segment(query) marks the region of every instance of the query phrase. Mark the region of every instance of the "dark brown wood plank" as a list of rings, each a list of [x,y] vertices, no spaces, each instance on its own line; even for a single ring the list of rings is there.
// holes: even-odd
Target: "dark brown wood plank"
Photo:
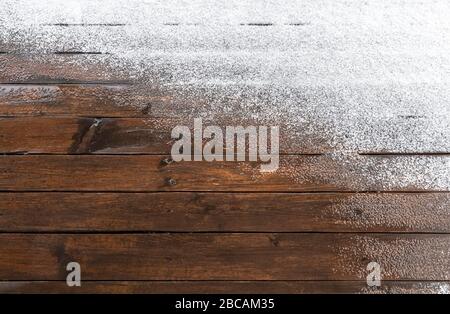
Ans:
[[[193,130],[193,120],[186,118],[112,118],[34,117],[9,118],[0,118],[0,153],[19,153],[76,154],[94,153],[103,154],[165,154],[170,153],[172,145],[174,141],[171,137],[171,130],[178,125],[185,125]],[[295,141],[289,137],[280,139],[280,152],[285,153],[299,153],[314,154],[328,151],[330,147],[317,139],[313,146],[310,145],[310,140],[307,135],[298,137]],[[209,125],[220,125],[224,131],[231,121],[221,119],[214,121],[208,121],[205,127]],[[256,125],[244,119],[239,119],[240,125]]]
[[[118,69],[108,67],[107,63],[111,56],[107,55],[63,55],[51,54],[43,56],[38,54],[4,54],[0,56],[0,67],[2,70],[0,73],[0,83],[24,83],[31,84],[35,83],[42,84],[77,84],[84,83],[113,85],[130,83],[129,76],[123,73]]]
[[[29,156],[8,155],[0,157],[0,189],[15,191],[191,191],[337,191],[448,191],[450,186],[450,156],[368,156],[364,155],[280,156],[280,168],[273,172],[261,172],[261,164],[257,162],[207,162],[193,161],[171,162],[169,156],[149,155],[118,156],[98,155],[59,155]]]
[[[75,261],[81,265],[84,280],[364,280],[368,274],[366,268],[369,262],[375,261],[381,264],[383,280],[450,280],[450,253],[448,249],[450,245],[450,235],[398,234],[292,234],[288,233],[257,234],[186,234],[179,234],[116,234],[94,235],[4,234],[0,235],[0,280],[65,280],[67,263]]]
[[[54,115],[72,115],[96,117],[147,116],[151,113],[151,106],[160,105],[168,101],[171,98],[159,96],[154,92],[149,91],[147,94],[138,94],[131,85],[122,85],[70,84],[51,85],[47,84],[32,85],[31,84],[9,84],[5,85],[0,85],[0,116],[31,116]]]
[[[258,27],[261,23],[251,23],[247,21],[219,24],[212,22],[208,25],[207,29],[199,34],[198,29],[203,25],[193,25],[188,22],[182,23],[169,23],[163,22],[144,25],[140,29],[136,27],[135,21],[127,25],[105,25],[99,24],[69,25],[28,25],[24,29],[18,25],[14,30],[16,36],[9,36],[7,42],[0,41],[0,51],[7,51],[11,53],[21,53],[25,52],[47,54],[57,52],[76,53],[125,52],[132,42],[133,49],[139,50],[140,54],[163,53],[176,53],[180,51],[205,50],[224,52],[272,50],[277,47],[281,52],[294,51],[300,54],[306,51],[313,51],[317,54],[324,50],[338,49],[349,51],[354,50],[352,36],[344,38],[338,34],[329,32],[324,32],[319,23],[302,23],[295,25],[291,23],[280,23],[276,21],[269,21],[269,27]],[[423,44],[435,49],[441,48],[438,41],[434,41],[420,32],[416,32],[415,42],[411,37],[411,30],[402,29],[400,33],[396,33],[389,37],[377,36],[378,42],[369,41],[375,35],[367,29],[365,38],[358,38],[361,49],[368,53],[377,49],[388,48],[407,49],[422,52],[421,47],[417,47],[417,42],[419,38]],[[51,33],[53,40],[48,40],[44,46],[41,40],[46,40]],[[442,33],[447,30],[441,28]],[[317,33],[322,35],[319,39]]]
[[[0,232],[66,232],[157,231],[196,232],[214,231],[229,232],[310,232],[411,232],[450,233],[450,193],[319,193],[307,194],[285,193],[194,193],[188,192],[154,193],[0,193]]]
[[[171,137],[171,131],[175,126],[184,125],[193,130],[193,119],[186,117],[168,117],[126,118],[103,118],[47,117],[10,117],[0,118],[0,153],[15,153],[78,154],[89,153],[112,154],[131,154],[135,153],[148,154],[169,154],[174,141]],[[329,135],[317,131],[314,136],[308,132],[298,132],[290,129],[282,123],[278,125],[281,131],[280,138],[280,152],[287,154],[313,154],[330,152],[336,149],[330,144]],[[203,126],[213,125],[220,126],[224,133],[227,126],[232,125],[253,126],[258,125],[258,121],[253,121],[240,115],[221,117],[204,121]],[[369,152],[391,151],[390,147],[397,142],[393,138],[393,141],[385,141],[384,145],[374,140],[372,145],[361,145],[360,152]],[[421,145],[416,145],[413,152],[443,153],[447,152],[446,148],[439,145],[432,148],[429,143]],[[396,148],[406,152],[412,152],[406,145]],[[411,129],[411,124],[404,123],[402,127],[397,124],[398,128]],[[417,135],[413,131],[410,135]]]
[[[428,294],[432,293],[441,294],[449,294],[450,283],[446,281],[383,281],[381,287],[368,287],[365,281],[289,281],[83,281],[81,287],[68,287],[65,281],[0,281],[0,293],[31,293],[35,294],[50,293],[65,293],[69,294],[84,293],[134,293],[157,294],[171,293],[188,294],[196,293],[201,294],[215,293],[220,294],[272,294],[281,293],[292,294],[325,293],[348,293],[357,294],[361,293],[376,294]]]
[[[30,25],[29,17],[33,16],[33,24],[39,26],[57,25],[63,28],[74,28],[82,26],[109,25],[113,28],[123,24],[154,25],[168,25],[169,30],[176,25],[196,27],[215,25],[238,25],[242,22],[246,25],[265,24],[284,25],[288,23],[310,26],[325,25],[329,27],[337,24],[342,19],[348,19],[347,24],[335,26],[336,32],[341,29],[350,30],[368,31],[383,27],[382,21],[366,21],[361,19],[373,12],[386,15],[386,19],[395,25],[417,21],[422,23],[429,16],[446,17],[447,7],[438,2],[426,3],[419,1],[409,2],[406,11],[404,1],[391,2],[381,7],[376,3],[368,2],[366,7],[362,10],[359,2],[338,1],[337,5],[343,16],[336,17],[336,11],[326,6],[319,6],[313,1],[306,1],[300,4],[294,1],[270,4],[270,6],[257,6],[253,9],[249,9],[254,3],[248,0],[243,0],[241,10],[236,15],[236,7],[233,3],[221,2],[211,8],[202,2],[195,6],[168,6],[166,2],[155,2],[151,7],[148,3],[139,1],[125,2],[114,2],[103,8],[104,1],[98,0],[92,0],[87,2],[82,15],[83,19],[77,19],[77,12],[74,13],[73,7],[62,4],[58,2],[49,4],[31,3],[27,7],[17,6],[15,2],[5,4],[6,9],[2,16],[14,13],[9,19],[22,27]],[[400,35],[421,31],[420,27],[409,29],[399,29]],[[446,23],[435,23],[430,28],[445,29]],[[412,13],[428,10],[426,16],[417,16]],[[399,11],[405,20],[397,21]],[[362,21],[367,28],[361,28]],[[139,27],[136,32],[143,33]]]
[[[171,138],[171,129],[181,123],[174,119],[117,119],[105,118],[101,119],[93,118],[6,118],[0,119],[0,128],[2,132],[0,139],[0,153],[13,153],[17,152],[26,153],[78,154],[89,153],[100,153],[104,154],[115,153],[139,153],[160,154],[169,153],[173,142]]]
[[[135,80],[132,72],[122,71],[110,65],[110,55],[46,55],[39,58],[31,55],[3,55],[0,59],[4,64],[4,84],[0,88],[0,115],[72,114],[93,117],[139,116],[153,118],[181,118],[184,125],[191,125],[194,117],[207,117],[213,125],[280,125],[283,150],[290,153],[317,153],[333,151],[337,148],[365,153],[450,153],[450,130],[447,112],[448,86],[444,83],[407,83],[396,86],[379,84],[361,85],[351,83],[337,89],[331,86],[314,86],[304,85],[287,87],[280,90],[267,86],[258,87],[237,83],[232,89],[228,86],[189,86],[143,80],[159,75],[164,78],[165,74],[154,68],[148,69],[158,73],[149,73]],[[39,147],[22,148],[4,146],[3,152],[45,150]],[[50,151],[68,151],[67,145],[45,147]],[[132,81],[137,85],[113,84],[119,80]],[[165,120],[161,120],[161,129],[170,128]],[[135,148],[147,153],[147,144],[143,143],[144,148]],[[286,98],[286,104],[280,107],[280,100]],[[51,82],[69,83],[69,85],[56,85]],[[114,147],[115,152],[121,152],[120,147]],[[81,85],[76,82],[91,83]],[[256,119],[248,119],[256,114]],[[39,85],[30,85],[32,81]],[[92,84],[96,82],[107,85]],[[122,151],[127,152],[129,146]]]

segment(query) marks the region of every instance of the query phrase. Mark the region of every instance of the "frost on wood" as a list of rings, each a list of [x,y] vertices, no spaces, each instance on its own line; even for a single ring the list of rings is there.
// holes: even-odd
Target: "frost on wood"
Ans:
[[[0,3],[0,51],[25,53],[38,64],[54,66],[53,75],[60,77],[68,74],[58,72],[62,64],[74,73],[86,73],[89,78],[100,76],[104,79],[118,76],[137,83],[136,93],[144,96],[157,90],[159,94],[170,96],[171,102],[152,107],[149,113],[155,116],[170,115],[214,120],[218,117],[247,117],[256,123],[281,125],[281,135],[293,144],[285,150],[294,152],[347,154],[364,153],[444,153],[450,151],[450,21],[450,2],[445,0],[419,1],[396,0],[392,1],[222,1],[145,1],[141,0],[121,1],[45,1],[5,0]],[[402,181],[427,183],[426,187],[448,189],[448,167],[442,173],[428,174],[418,173],[422,166],[412,169],[400,167],[395,174],[401,177],[411,171],[419,176]],[[26,68],[20,70],[2,60],[3,76],[17,81],[29,79]],[[63,55],[50,59],[49,54],[72,51],[103,53],[99,55]],[[440,160],[429,158],[426,165],[431,169],[441,169]],[[137,109],[142,110],[143,104],[136,103]]]
[[[448,246],[448,239],[447,235],[431,235],[423,236],[418,238],[413,235],[396,239],[389,238],[382,235],[358,235],[352,237],[351,246],[337,246],[332,249],[338,254],[335,271],[355,275],[360,279],[365,280],[367,273],[365,266],[372,260],[380,264],[382,271],[382,280],[436,280],[448,281],[450,278],[450,270],[448,266],[450,258],[450,250]]]

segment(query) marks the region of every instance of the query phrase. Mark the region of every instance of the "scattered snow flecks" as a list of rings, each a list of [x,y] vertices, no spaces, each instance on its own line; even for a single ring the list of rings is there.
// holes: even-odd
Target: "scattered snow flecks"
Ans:
[[[381,268],[381,280],[439,280],[446,281],[450,279],[450,268],[447,266],[450,259],[450,249],[448,246],[448,240],[445,236],[433,235],[424,236],[420,238],[416,236],[412,235],[394,239],[373,235],[353,236],[348,246],[333,247],[338,257],[335,271],[355,275],[360,279],[365,280],[368,274],[366,267],[369,262],[377,262]]]
[[[421,193],[413,194],[408,193],[404,194],[384,193],[362,193],[343,198],[331,206],[330,212],[336,224],[341,224],[361,230],[371,229],[375,227],[384,228],[388,227],[404,231],[418,230],[426,232],[431,230],[437,232],[448,230],[450,227],[450,195],[447,193],[441,193],[425,194]]]
[[[280,176],[304,186],[314,186],[333,191],[339,190],[356,191],[383,191],[420,190],[433,189],[437,191],[447,191],[450,186],[450,158],[443,156],[373,156],[368,157],[348,152],[337,152],[318,156],[286,156],[280,159],[280,165],[276,174],[255,172],[255,167],[245,164],[241,165],[241,169],[249,173],[256,182],[269,178],[275,175]]]
[[[400,283],[394,283],[393,285],[387,284],[382,284],[381,287],[366,287],[361,289],[360,293],[373,294],[450,294],[450,284],[446,282],[418,282],[410,283],[410,282],[403,287]]]
[[[136,83],[141,94],[157,89],[159,93],[172,96],[167,105],[153,106],[148,113],[157,116],[170,114],[192,118],[201,117],[214,120],[216,116],[248,117],[261,124],[280,124],[287,152],[303,153],[306,147],[333,154],[332,160],[347,170],[356,171],[346,157],[339,161],[340,156],[359,152],[428,153],[450,152],[450,18],[450,3],[444,0],[422,1],[397,0],[393,1],[236,1],[175,1],[117,1],[95,0],[72,1],[4,0],[0,3],[0,51],[24,53],[45,65],[49,54],[62,51],[97,52],[101,55],[61,56],[65,63],[81,72],[92,73],[93,68],[106,77],[113,72]],[[450,188],[448,162],[430,157],[385,168],[378,159],[364,166],[361,171],[372,171],[372,175],[362,181],[385,188],[418,184],[426,188],[446,189]],[[303,180],[302,173],[286,172],[291,178]],[[19,81],[26,70],[15,72]],[[134,105],[140,110],[141,103]]]

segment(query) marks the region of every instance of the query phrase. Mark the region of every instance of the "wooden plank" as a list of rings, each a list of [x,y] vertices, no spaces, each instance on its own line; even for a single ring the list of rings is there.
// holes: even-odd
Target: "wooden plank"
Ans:
[[[449,89],[446,81],[407,81],[396,84],[389,82],[357,82],[340,80],[338,85],[328,73],[319,74],[331,82],[317,83],[315,77],[286,85],[284,81],[274,81],[266,80],[264,84],[253,82],[259,73],[251,73],[252,79],[235,79],[235,69],[210,71],[209,76],[185,85],[192,73],[173,76],[164,63],[157,66],[152,64],[138,71],[132,67],[122,71],[114,56],[104,55],[48,55],[44,56],[2,55],[0,61],[6,71],[0,72],[0,80],[8,84],[1,86],[0,95],[0,110],[5,110],[5,114],[28,112],[34,114],[46,110],[49,104],[56,104],[50,111],[60,114],[66,112],[91,115],[96,114],[180,118],[187,120],[200,117],[214,121],[218,120],[237,125],[248,119],[259,125],[279,125],[290,145],[289,152],[313,153],[334,150],[337,146],[344,150],[368,153],[446,153],[450,151]],[[63,92],[51,82],[70,83],[95,83],[97,89],[75,89]],[[136,86],[122,86],[122,89],[98,88],[99,83],[110,85],[118,81],[138,83]],[[30,82],[49,84],[49,89],[40,90],[30,86]],[[183,68],[190,68],[189,61],[197,64],[198,60],[182,61]],[[212,85],[208,83],[222,80],[231,75],[226,82]],[[218,60],[212,65],[221,67],[225,61]],[[67,103],[60,109],[59,101]],[[24,84],[25,91],[17,87]],[[44,106],[35,103],[42,100]],[[91,107],[98,108],[89,113]],[[106,103],[105,109],[99,109]],[[210,65],[203,65],[208,70]],[[370,75],[364,71],[365,77]],[[78,95],[82,99],[77,102]]]
[[[68,287],[65,281],[0,281],[0,293],[31,293],[35,294],[50,293],[65,293],[69,294],[84,293],[134,293],[157,294],[173,293],[186,294],[206,294],[210,293],[223,294],[275,294],[279,293],[294,294],[323,293],[382,294],[449,294],[450,283],[445,281],[383,281],[381,287],[368,287],[366,281],[296,281],[292,280],[286,281],[211,281],[206,281],[83,281],[81,287]]]
[[[102,154],[170,154],[171,148],[175,140],[171,138],[171,132],[174,127],[185,124],[193,133],[193,119],[183,118],[89,118],[22,117],[20,118],[0,118],[0,129],[2,130],[0,138],[0,153],[35,153],[58,154],[85,154],[89,153]],[[317,139],[310,139],[309,135],[305,134],[295,141],[290,137],[280,137],[280,153],[296,153],[315,154],[325,152],[331,149],[326,143]],[[205,121],[204,126],[213,125],[219,125],[224,131],[231,121],[227,119],[218,119],[214,121]],[[244,118],[235,118],[239,124],[245,127],[256,124]],[[314,145],[310,145],[311,141],[316,141]]]
[[[119,232],[131,231],[204,232],[208,231],[233,232],[397,232],[450,233],[450,193],[320,193],[306,194],[284,193],[193,193],[189,192],[153,193],[31,193],[1,193],[0,218],[0,232]]]
[[[66,155],[59,156],[45,155],[8,155],[0,157],[0,189],[14,191],[238,191],[343,191],[448,191],[450,186],[450,158],[446,156],[386,156],[336,155],[317,156],[311,155],[281,156],[279,168],[272,172],[261,172],[261,162],[217,162],[193,161],[171,162],[169,156],[149,155],[118,156]]]
[[[448,7],[446,1],[434,1],[428,4],[417,0],[410,1],[398,0],[383,4],[371,0],[361,9],[361,1],[350,2],[341,0],[335,2],[333,6],[324,5],[324,3],[311,0],[300,3],[294,0],[288,0],[281,3],[255,3],[249,0],[225,2],[219,1],[210,2],[206,1],[198,1],[194,6],[178,0],[145,2],[138,0],[130,0],[126,2],[110,2],[106,0],[83,0],[73,6],[68,6],[59,2],[44,3],[21,0],[2,3],[5,9],[2,13],[2,17],[12,16],[18,25],[30,25],[30,17],[33,17],[33,24],[40,24],[55,23],[72,25],[111,24],[125,23],[130,24],[143,24],[148,25],[165,23],[194,24],[237,24],[242,22],[253,23],[285,23],[314,22],[318,24],[339,27],[357,26],[365,22],[370,29],[388,27],[375,17],[382,16],[389,21],[409,25],[414,29],[420,28],[422,20],[434,14],[445,17]],[[361,18],[373,16],[373,21],[366,21]],[[430,27],[440,23],[433,23]],[[341,13],[336,17],[336,12]],[[416,14],[423,11],[421,15]]]
[[[173,142],[171,138],[171,129],[180,124],[180,120],[172,119],[141,119],[81,118],[2,118],[0,122],[2,133],[0,140],[0,152],[5,153],[43,153],[66,154],[100,153],[105,154],[114,153],[141,153],[160,154],[169,153]]]
[[[20,84],[16,85],[11,84],[7,85],[0,85],[0,116],[22,116],[63,115],[86,116],[95,117],[100,116],[104,117],[125,116],[148,116],[152,106],[164,103],[170,98],[160,97],[147,88],[148,94],[138,94],[132,86],[126,85],[98,85],[92,84],[84,85],[80,84],[70,85],[47,85],[43,84],[35,85]]]
[[[368,153],[450,153],[450,123],[448,111],[449,88],[444,84],[409,84],[398,86],[383,85],[365,86],[345,86],[341,89],[328,86],[307,86],[283,88],[284,92],[280,94],[268,87],[235,86],[235,88],[222,87],[176,88],[158,86],[128,85],[41,85],[14,84],[0,86],[0,115],[69,115],[94,117],[142,117],[146,119],[159,119],[155,125],[164,130],[170,130],[173,125],[166,122],[175,119],[182,125],[192,126],[194,118],[203,117],[205,124],[222,126],[231,125],[280,125],[282,151],[289,153],[322,153],[338,149]],[[3,138],[8,141],[2,152],[28,151],[57,152],[67,152],[72,145],[72,135],[66,144],[47,146],[54,127],[65,129],[78,122],[66,120],[58,120],[43,126],[39,120],[20,120],[16,123],[26,123],[23,133],[29,129],[35,139],[40,134],[47,150],[40,148],[38,143],[29,148],[24,146],[27,134],[19,141],[14,139],[15,134],[5,134]],[[47,77],[68,80],[72,77],[70,66],[72,59],[68,59],[57,68],[51,62],[37,71],[32,61],[22,67],[30,71],[26,76]],[[133,138],[138,133],[154,132],[143,122],[136,120],[124,123],[131,128],[144,128],[145,131],[124,132],[120,137],[129,136],[135,152],[151,152],[141,135],[137,144]],[[87,64],[85,71],[91,70],[89,76],[79,75],[78,80],[84,77],[95,79],[95,65]],[[130,147],[114,147],[114,153],[129,152]],[[288,95],[290,100],[281,106],[279,101]],[[32,132],[33,122],[38,123],[39,132]],[[0,123],[13,125],[12,121],[1,120]],[[2,125],[3,133],[13,130]],[[74,133],[74,139],[80,137]],[[63,123],[62,127],[54,124]],[[54,75],[55,70],[60,76]]]
[[[389,36],[381,36],[376,32],[380,29],[358,29],[349,25],[343,26],[348,36],[343,36],[335,30],[329,29],[324,30],[318,23],[310,23],[306,22],[301,25],[294,25],[290,23],[275,23],[266,27],[238,23],[225,25],[221,24],[197,25],[181,23],[172,26],[162,22],[137,26],[136,24],[120,25],[115,26],[98,24],[94,25],[63,26],[59,25],[15,25],[13,33],[3,35],[3,43],[0,39],[0,49],[12,53],[38,53],[42,54],[61,53],[73,54],[110,52],[123,53],[133,45],[133,49],[139,50],[140,54],[149,54],[178,53],[182,51],[218,51],[232,53],[239,51],[266,51],[278,48],[279,52],[294,51],[298,53],[336,50],[347,51],[355,49],[354,45],[356,40],[365,53],[392,51],[407,53],[413,51],[425,54],[427,48],[431,51],[440,51],[447,43],[441,38],[428,36],[417,29],[405,28]],[[447,31],[443,26],[436,23],[435,28],[443,32]],[[373,41],[374,36],[378,41]],[[416,45],[419,40],[421,45]]]
[[[250,99],[261,106],[279,105],[281,111],[289,109],[277,104],[277,95],[270,95],[270,89],[261,87],[243,86],[233,90],[218,86],[209,86],[192,90],[193,95],[167,88],[139,85],[75,84],[41,84],[0,84],[0,116],[39,115],[58,115],[122,117],[136,116],[147,117],[200,117],[204,111],[215,109],[212,116],[234,113],[245,117],[255,113],[256,106],[248,103]],[[327,86],[311,86],[283,87],[295,102],[290,105],[295,106],[290,113],[300,114],[304,119],[310,119],[312,113],[316,116],[327,113],[324,119],[337,115],[348,114],[348,105],[357,102],[359,106],[354,106],[351,112],[355,115],[364,110],[366,114],[364,122],[368,123],[367,118],[406,117],[410,123],[415,119],[436,118],[446,115],[448,108],[447,101],[450,96],[448,84],[419,84],[378,85],[356,85],[345,86],[345,90],[337,89]],[[63,68],[59,76],[52,76],[52,64],[48,63],[40,72],[33,72],[33,60],[28,60],[23,71],[32,68],[28,76],[49,76],[52,81],[62,77],[65,81],[70,79],[70,66],[65,73]],[[66,63],[73,63],[76,56],[60,56],[60,58],[68,58]],[[429,105],[430,101],[435,106],[433,111]],[[377,114],[372,117],[366,117],[369,113]],[[217,100],[211,94],[221,98]],[[76,79],[83,79],[82,75]],[[390,112],[383,112],[389,108]],[[96,80],[99,77],[90,77]]]
[[[450,235],[399,234],[293,234],[289,233],[277,234],[202,234],[107,234],[103,235],[35,234],[31,235],[17,234],[0,234],[0,280],[66,280],[66,264],[76,260],[81,266],[84,280],[364,280],[368,274],[366,268],[369,262],[376,261],[382,268],[382,279],[387,280],[433,280],[438,281],[450,279]]]
[[[47,55],[43,57],[39,55],[26,55],[4,54],[0,56],[0,67],[2,70],[0,73],[0,83],[7,83],[20,84],[24,83],[33,85],[33,83],[42,84],[81,84],[85,83],[113,85],[130,83],[129,75],[120,72],[120,70],[108,66],[108,61],[112,57],[107,55]]]
[[[318,86],[338,87],[344,85],[379,85],[414,84],[447,85],[449,81],[443,80],[445,68],[439,62],[445,55],[446,50],[433,51],[428,54],[426,50],[405,57],[402,53],[382,53],[376,50],[381,56],[373,60],[373,66],[367,66],[367,57],[356,50],[340,51],[282,51],[274,49],[250,53],[244,50],[231,53],[227,51],[203,51],[198,53],[188,50],[175,53],[148,52],[141,55],[124,56],[124,51],[113,54],[0,54],[0,83],[44,83],[51,84],[66,83],[71,84],[88,82],[100,84],[129,83],[140,83],[148,86],[159,85],[181,89],[210,86],[227,86],[235,90],[237,86],[242,91],[247,85],[269,87],[274,84],[287,87]],[[428,63],[428,68],[416,68],[411,63]],[[405,78],[398,83],[390,78],[389,74]],[[435,77],[429,76],[434,72],[439,74]],[[316,60],[322,60],[324,64],[318,64]]]
[[[86,153],[117,154],[141,153],[146,154],[165,154],[170,153],[173,142],[171,138],[171,130],[176,126],[185,125],[193,131],[193,119],[188,117],[172,118],[165,117],[131,118],[105,118],[43,117],[38,118],[26,117],[18,118],[0,118],[1,135],[0,140],[0,153],[11,153],[82,154]],[[417,138],[421,133],[428,136],[429,129],[422,127],[424,122],[416,125],[403,119],[398,120],[380,121],[368,145],[363,138],[355,142],[357,151],[367,153],[379,152],[410,153],[450,153],[450,136],[447,142],[445,132],[435,141],[422,141],[416,142]],[[281,131],[280,140],[280,152],[284,154],[314,154],[330,152],[336,150],[332,143],[332,134],[328,132],[321,132],[321,125],[311,126],[309,130],[302,132],[302,123],[297,127],[289,128],[289,123],[283,125],[282,121],[279,125]],[[240,115],[233,117],[220,117],[203,121],[204,128],[210,125],[220,126],[224,133],[228,125],[241,125],[245,127],[252,125],[258,125],[258,121],[253,120]],[[395,132],[401,133],[403,137],[388,136],[382,132],[391,133],[391,125],[396,125]],[[351,139],[351,127],[347,132],[347,137]],[[440,146],[440,142],[447,143]]]
[[[25,4],[6,5],[7,9],[1,10],[6,30],[1,38],[5,43],[0,49],[14,50],[18,46],[25,51],[31,45],[34,51],[58,51],[62,49],[78,49],[82,47],[89,51],[110,51],[119,48],[123,51],[132,47],[142,53],[148,48],[161,51],[190,48],[197,51],[206,48],[222,48],[226,50],[265,50],[269,47],[278,47],[283,51],[313,46],[318,49],[329,49],[340,50],[361,48],[370,55],[404,47],[405,51],[415,51],[429,48],[430,53],[440,47],[444,50],[448,47],[444,37],[435,34],[444,34],[449,30],[444,22],[449,8],[441,1],[425,4],[418,1],[396,1],[382,6],[374,2],[366,3],[362,9],[360,2],[336,1],[332,7],[311,1],[302,2],[288,1],[270,4],[256,4],[250,1],[242,1],[238,4],[215,1],[214,5],[200,0],[195,6],[187,6],[175,1],[167,5],[159,1],[151,5],[137,1],[125,4],[113,4],[100,1],[87,1],[78,8],[81,15],[57,3],[45,4]],[[423,25],[427,26],[427,32],[423,32]],[[420,16],[416,12],[427,12]],[[440,22],[430,23],[431,19]],[[262,28],[256,25],[269,25]],[[373,18],[380,16],[384,19]]]

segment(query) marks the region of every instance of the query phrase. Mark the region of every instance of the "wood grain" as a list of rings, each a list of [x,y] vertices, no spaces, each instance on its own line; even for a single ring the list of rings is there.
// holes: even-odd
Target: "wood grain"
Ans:
[[[66,118],[44,117],[34,118],[24,117],[20,118],[0,118],[0,128],[2,132],[0,136],[0,153],[27,153],[34,154],[38,153],[53,154],[86,154],[90,153],[101,154],[170,154],[171,148],[175,140],[171,138],[171,132],[174,127],[181,125],[185,125],[193,131],[193,119],[187,118],[167,118],[163,117],[155,118]],[[329,145],[315,138],[315,145],[311,146],[309,137],[305,135],[295,140],[291,138],[280,138],[280,153],[292,153],[315,154],[329,151]],[[214,121],[207,121],[204,127],[211,125],[218,125],[225,131],[226,126],[231,124],[230,120],[219,119]],[[246,127],[255,123],[245,119],[239,119],[238,124]]]
[[[84,271],[84,280],[363,280],[367,275],[366,266],[371,261],[376,261],[383,266],[383,280],[450,280],[450,256],[448,250],[450,243],[450,235],[410,235],[380,234],[376,235],[328,234],[228,234],[222,235],[203,233],[205,234],[150,234],[130,235],[124,234],[110,235],[55,235],[41,234],[37,235],[5,234],[0,235],[0,280],[64,280],[67,274],[65,270],[66,264],[72,261],[77,261]]]
[[[124,232],[128,231],[141,232],[163,231],[168,232],[243,232],[393,232],[450,233],[450,193],[321,193],[315,194],[277,193],[195,193],[189,192],[153,193],[36,193],[0,193],[2,201],[0,207],[0,232]]]
[[[43,60],[40,55],[14,54],[5,54],[0,56],[0,67],[2,70],[0,73],[0,83],[12,83],[15,85],[23,83],[30,84],[81,84],[86,83],[98,85],[98,84],[113,85],[130,83],[127,75],[122,73],[117,69],[104,67],[109,57],[106,55],[47,55]]]
[[[368,29],[353,29],[346,25],[339,25],[355,35],[346,37],[331,31],[325,32],[318,23],[305,22],[301,23],[281,23],[277,21],[266,27],[261,27],[264,23],[238,23],[221,24],[211,21],[206,25],[204,20],[201,24],[194,25],[187,23],[173,23],[169,25],[164,21],[148,24],[152,21],[145,20],[145,24],[137,26],[135,22],[127,25],[115,25],[87,24],[75,26],[65,25],[29,25],[25,28],[17,27],[15,36],[11,36],[7,43],[0,41],[0,49],[12,53],[38,53],[42,54],[63,53],[69,54],[113,52],[123,51],[132,38],[133,49],[140,50],[141,54],[171,53],[175,54],[184,51],[196,50],[200,52],[205,50],[225,52],[253,51],[257,52],[277,48],[282,52],[293,51],[300,54],[306,51],[318,53],[338,48],[349,52],[354,50],[354,41],[357,40],[361,48],[368,54],[372,51],[394,48],[414,51],[423,53],[424,49],[439,48],[439,43],[415,30],[409,29],[402,29],[391,37],[385,36],[379,36],[376,42],[370,41],[373,35]],[[429,45],[421,47],[414,46],[414,39],[407,37],[413,33],[423,42]],[[49,31],[57,39],[44,45],[39,41],[47,36]],[[26,42],[20,41],[23,37],[28,37]],[[440,28],[442,32],[446,28]],[[355,38],[357,34],[361,37]],[[364,33],[367,37],[362,37]]]
[[[276,172],[260,173],[261,164],[257,162],[205,162],[193,161],[171,162],[170,156],[138,156],[74,155],[52,156],[22,156],[8,155],[0,158],[0,190],[34,191],[261,191],[340,191],[448,191],[450,186],[449,180],[450,158],[446,156],[336,156],[281,156],[280,167]]]
[[[148,116],[149,108],[156,104],[161,104],[169,98],[155,96],[156,91],[150,92],[146,96],[134,94],[133,87],[126,85],[66,84],[55,85],[49,84],[7,84],[5,85],[0,85],[0,116],[31,116],[62,115],[85,116],[89,117],[142,116]]]
[[[256,4],[250,0],[241,1],[239,7],[234,3],[217,1],[215,6],[210,7],[201,2],[195,6],[187,5],[177,6],[175,1],[158,1],[151,4],[137,0],[131,0],[127,2],[115,2],[106,7],[107,0],[94,0],[83,2],[85,12],[81,22],[74,13],[72,7],[58,2],[49,7],[56,12],[48,11],[49,6],[39,3],[35,3],[25,6],[27,0],[19,0],[17,7],[13,5],[5,6],[13,11],[18,25],[24,24],[28,25],[30,15],[35,18],[34,23],[41,26],[56,25],[63,27],[79,27],[83,25],[92,26],[105,24],[109,25],[134,24],[148,23],[153,24],[169,23],[183,25],[189,24],[197,25],[226,24],[224,25],[243,23],[272,23],[277,24],[284,23],[311,24],[307,22],[317,22],[321,21],[339,27],[360,27],[361,19],[349,19],[355,14],[359,17],[370,16],[374,11],[386,14],[385,19],[399,23],[395,18],[399,14],[407,20],[403,22],[408,24],[417,17],[414,13],[429,10],[423,19],[432,14],[445,15],[447,7],[439,2],[430,4],[418,1],[411,2],[397,1],[381,6],[376,2],[368,2],[365,7],[361,8],[360,2],[337,1],[333,7],[311,0],[305,1],[300,7],[296,1],[290,0],[282,3],[278,2],[269,5],[263,4]],[[385,26],[382,21],[376,20],[366,25],[370,31]],[[401,31],[417,31],[421,25],[414,24],[415,28],[409,28]],[[442,23],[434,23],[434,27],[443,27]],[[337,23],[348,19],[347,24],[341,25]],[[343,15],[336,16],[336,10]],[[324,14],[328,19],[322,21]],[[5,10],[5,16],[11,11]],[[153,17],[150,21],[149,16]]]
[[[89,153],[101,153],[105,154],[128,153],[139,153],[160,154],[169,153],[173,142],[171,138],[171,129],[180,123],[173,119],[147,119],[75,118],[5,118],[0,120],[0,126],[2,133],[0,140],[0,152],[9,153],[17,152],[22,153],[80,154]]]
[[[368,287],[366,281],[298,281],[291,280],[287,281],[84,281],[81,287],[68,287],[65,281],[6,281],[0,282],[0,293],[31,293],[35,294],[50,293],[65,293],[69,294],[84,293],[103,293],[126,294],[134,293],[159,294],[173,293],[184,294],[276,294],[284,293],[289,294],[345,293],[394,294],[414,294],[447,293],[450,283],[446,281],[437,282],[429,281],[384,281],[381,287]]]
[[[193,117],[102,118],[90,117],[79,118],[70,117],[6,117],[0,119],[0,153],[17,153],[76,154],[96,153],[101,154],[169,154],[174,141],[171,137],[171,131],[175,126],[184,125],[193,130]],[[312,128],[317,128],[315,132],[294,130],[282,122],[273,124],[279,126],[281,134],[279,142],[281,154],[314,154],[332,152],[334,148],[330,134],[319,135],[319,125]],[[411,137],[408,143],[412,143],[421,125],[412,128],[412,122],[400,121],[381,122],[372,138],[380,138],[380,141],[372,141],[372,144],[364,144],[362,138],[360,147],[357,151],[363,153],[411,153],[411,148],[407,145],[398,145],[399,140],[394,137],[386,137],[391,124],[396,124],[396,132],[401,132],[403,136],[401,142],[405,142],[405,138]],[[224,133],[228,125],[253,126],[259,122],[238,114],[233,117],[225,116],[204,120],[203,127],[211,125],[220,126]],[[430,144],[422,141],[423,145],[414,145],[413,153],[450,153],[450,147]],[[346,136],[351,137],[351,128]],[[383,133],[384,128],[387,133]]]

